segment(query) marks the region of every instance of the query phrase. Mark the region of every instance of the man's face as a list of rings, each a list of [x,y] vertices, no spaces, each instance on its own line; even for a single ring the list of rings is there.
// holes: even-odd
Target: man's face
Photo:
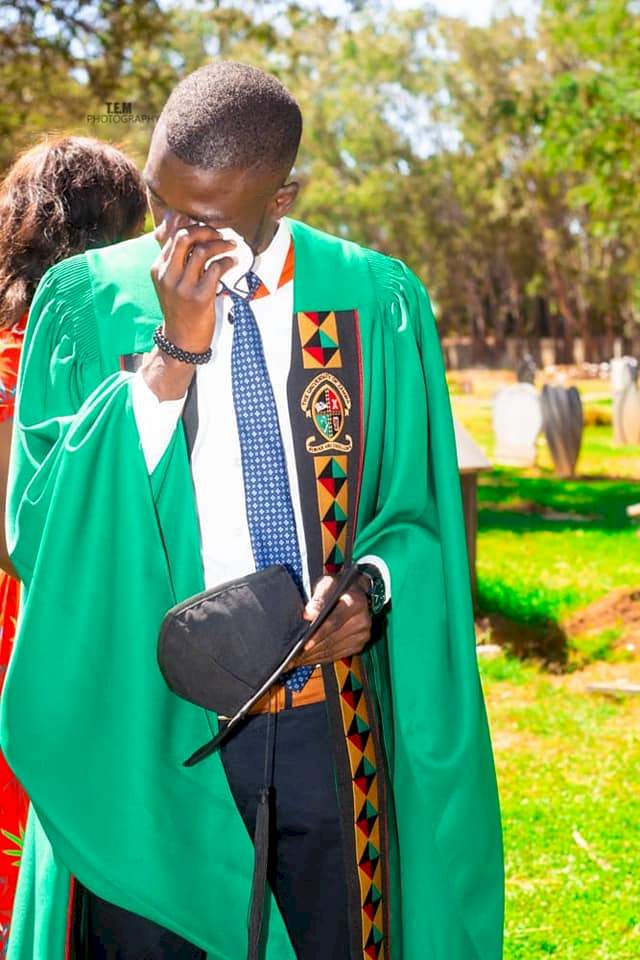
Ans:
[[[264,249],[272,239],[276,223],[290,208],[298,191],[297,183],[283,184],[283,178],[274,172],[262,170],[208,170],[186,164],[174,155],[167,146],[162,129],[156,129],[143,174],[147,188],[148,200],[154,223],[157,228],[164,220],[171,235],[181,228],[199,221],[215,228],[230,227],[243,237],[256,253]]]

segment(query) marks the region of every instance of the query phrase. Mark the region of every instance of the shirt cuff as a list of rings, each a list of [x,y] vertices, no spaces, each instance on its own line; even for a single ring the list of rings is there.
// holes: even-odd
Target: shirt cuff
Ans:
[[[147,384],[139,368],[132,378],[131,393],[134,414],[148,473],[153,473],[168,446],[183,409],[186,393],[181,399],[160,401]]]
[[[367,555],[358,559],[357,564],[371,564],[377,568],[383,580],[385,589],[385,603],[388,603],[391,598],[391,580],[389,568],[385,561],[381,558],[375,555]]]

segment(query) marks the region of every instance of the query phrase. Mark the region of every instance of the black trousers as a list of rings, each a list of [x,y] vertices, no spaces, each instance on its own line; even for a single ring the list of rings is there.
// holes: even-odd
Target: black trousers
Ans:
[[[267,724],[275,724],[275,745],[273,760],[272,857],[269,866],[269,882],[282,913],[299,960],[349,960],[348,910],[344,858],[326,707],[319,703],[275,714],[254,716],[222,747],[222,759],[234,798],[249,832],[253,837],[258,793],[263,784]],[[75,960],[205,960],[204,952],[154,923],[110,904],[83,890],[77,911]]]
[[[71,954],[71,960],[206,960],[206,953],[154,922],[118,907],[104,900],[77,884],[75,896]]]

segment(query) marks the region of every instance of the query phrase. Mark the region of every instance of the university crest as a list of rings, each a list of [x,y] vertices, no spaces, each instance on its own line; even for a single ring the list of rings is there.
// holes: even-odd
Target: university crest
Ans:
[[[301,399],[301,406],[307,417],[311,419],[320,437],[313,435],[306,439],[306,448],[308,452],[317,453],[333,450],[348,452],[353,448],[352,438],[347,434],[341,439],[345,425],[345,421],[351,410],[351,400],[347,391],[341,382],[333,374],[323,373],[313,379],[304,392]]]

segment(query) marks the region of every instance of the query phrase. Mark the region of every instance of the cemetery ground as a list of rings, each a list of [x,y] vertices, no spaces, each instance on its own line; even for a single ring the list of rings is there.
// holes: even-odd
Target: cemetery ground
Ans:
[[[583,400],[586,425],[576,476],[568,481],[555,477],[543,440],[535,469],[494,468],[478,478],[478,640],[501,645],[503,652],[493,659],[480,659],[493,737],[503,813],[507,878],[506,960],[529,960],[550,956],[570,960],[634,960],[640,957],[640,913],[637,874],[640,810],[640,696],[588,692],[590,684],[640,684],[640,535],[626,513],[627,505],[640,502],[640,448],[616,448],[612,443],[610,388],[606,381],[590,380],[577,383]],[[514,380],[509,375],[474,371],[450,376],[454,413],[492,460],[491,398],[500,385]]]
[[[637,960],[640,955],[640,908],[637,865],[640,798],[637,779],[640,768],[640,697],[607,697],[584,692],[591,681],[614,681],[623,676],[640,684],[640,663],[597,662],[571,674],[555,675],[527,663],[501,656],[481,663],[497,768],[503,819],[507,886],[505,960],[536,960],[552,956],[560,960]]]

